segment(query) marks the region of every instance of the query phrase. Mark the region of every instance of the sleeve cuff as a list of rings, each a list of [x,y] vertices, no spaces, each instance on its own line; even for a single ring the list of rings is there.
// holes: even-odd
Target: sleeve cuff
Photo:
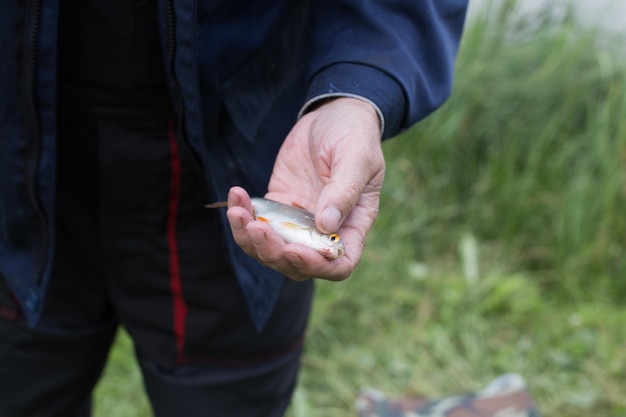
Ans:
[[[298,115],[298,119],[302,117],[303,115],[316,108],[318,103],[326,99],[340,97],[346,97],[358,99],[366,102],[373,106],[379,118],[380,124],[381,134],[383,134],[385,130],[385,121],[384,116],[382,112],[378,106],[372,101],[365,97],[354,94],[348,93],[326,93],[312,98],[307,101],[304,105],[300,111]]]
[[[340,63],[328,66],[314,75],[309,84],[306,101],[299,114],[300,117],[314,108],[316,103],[324,99],[335,97],[350,97],[363,100],[373,105],[380,119],[381,125],[382,139],[386,139],[399,133],[405,113],[405,98],[401,87],[393,78],[381,71],[366,65],[347,63]]]

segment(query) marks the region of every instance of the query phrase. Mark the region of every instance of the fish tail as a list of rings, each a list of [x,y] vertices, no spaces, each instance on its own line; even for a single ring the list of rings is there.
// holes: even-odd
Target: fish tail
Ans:
[[[203,207],[211,209],[214,208],[220,208],[227,207],[228,203],[227,201],[219,201],[221,202],[216,202],[207,204]]]

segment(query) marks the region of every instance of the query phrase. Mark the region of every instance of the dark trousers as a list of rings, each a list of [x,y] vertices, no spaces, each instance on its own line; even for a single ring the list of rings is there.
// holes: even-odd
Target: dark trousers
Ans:
[[[76,110],[62,112],[59,123],[56,258],[42,320],[32,329],[25,324],[7,287],[0,281],[0,417],[89,417],[91,392],[100,375],[118,325],[123,325],[134,341],[145,384],[156,416],[179,417],[209,416],[214,417],[278,417],[284,414],[295,384],[312,294],[312,283],[285,280],[276,309],[262,333],[255,330],[230,265],[217,212],[203,207],[208,197],[203,179],[196,171],[190,154],[177,138],[167,118],[96,117],[93,113]]]

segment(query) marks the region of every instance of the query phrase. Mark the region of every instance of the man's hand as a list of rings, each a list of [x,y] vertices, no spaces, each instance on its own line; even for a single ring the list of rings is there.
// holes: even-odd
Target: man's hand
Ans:
[[[381,147],[379,118],[372,105],[364,101],[350,98],[337,98],[325,103],[301,118],[286,138],[276,159],[266,197],[288,204],[295,202],[314,213],[318,229],[326,233],[337,232],[344,241],[346,252],[344,256],[333,260],[326,259],[314,250],[298,244],[288,244],[265,223],[253,220],[250,198],[241,187],[233,187],[229,193],[227,214],[235,240],[246,253],[268,266],[295,280],[301,280],[314,277],[335,281],[346,279],[353,271],[361,259],[366,235],[371,230],[378,213],[379,198],[384,176],[384,160]]]

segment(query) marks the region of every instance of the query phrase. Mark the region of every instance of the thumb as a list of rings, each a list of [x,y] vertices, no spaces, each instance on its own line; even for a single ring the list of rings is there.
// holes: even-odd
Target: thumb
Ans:
[[[338,161],[331,169],[329,182],[322,188],[316,207],[315,213],[316,225],[318,229],[324,233],[330,233],[335,232],[359,201],[366,187],[369,183],[374,175],[370,167],[359,158],[348,158]]]

